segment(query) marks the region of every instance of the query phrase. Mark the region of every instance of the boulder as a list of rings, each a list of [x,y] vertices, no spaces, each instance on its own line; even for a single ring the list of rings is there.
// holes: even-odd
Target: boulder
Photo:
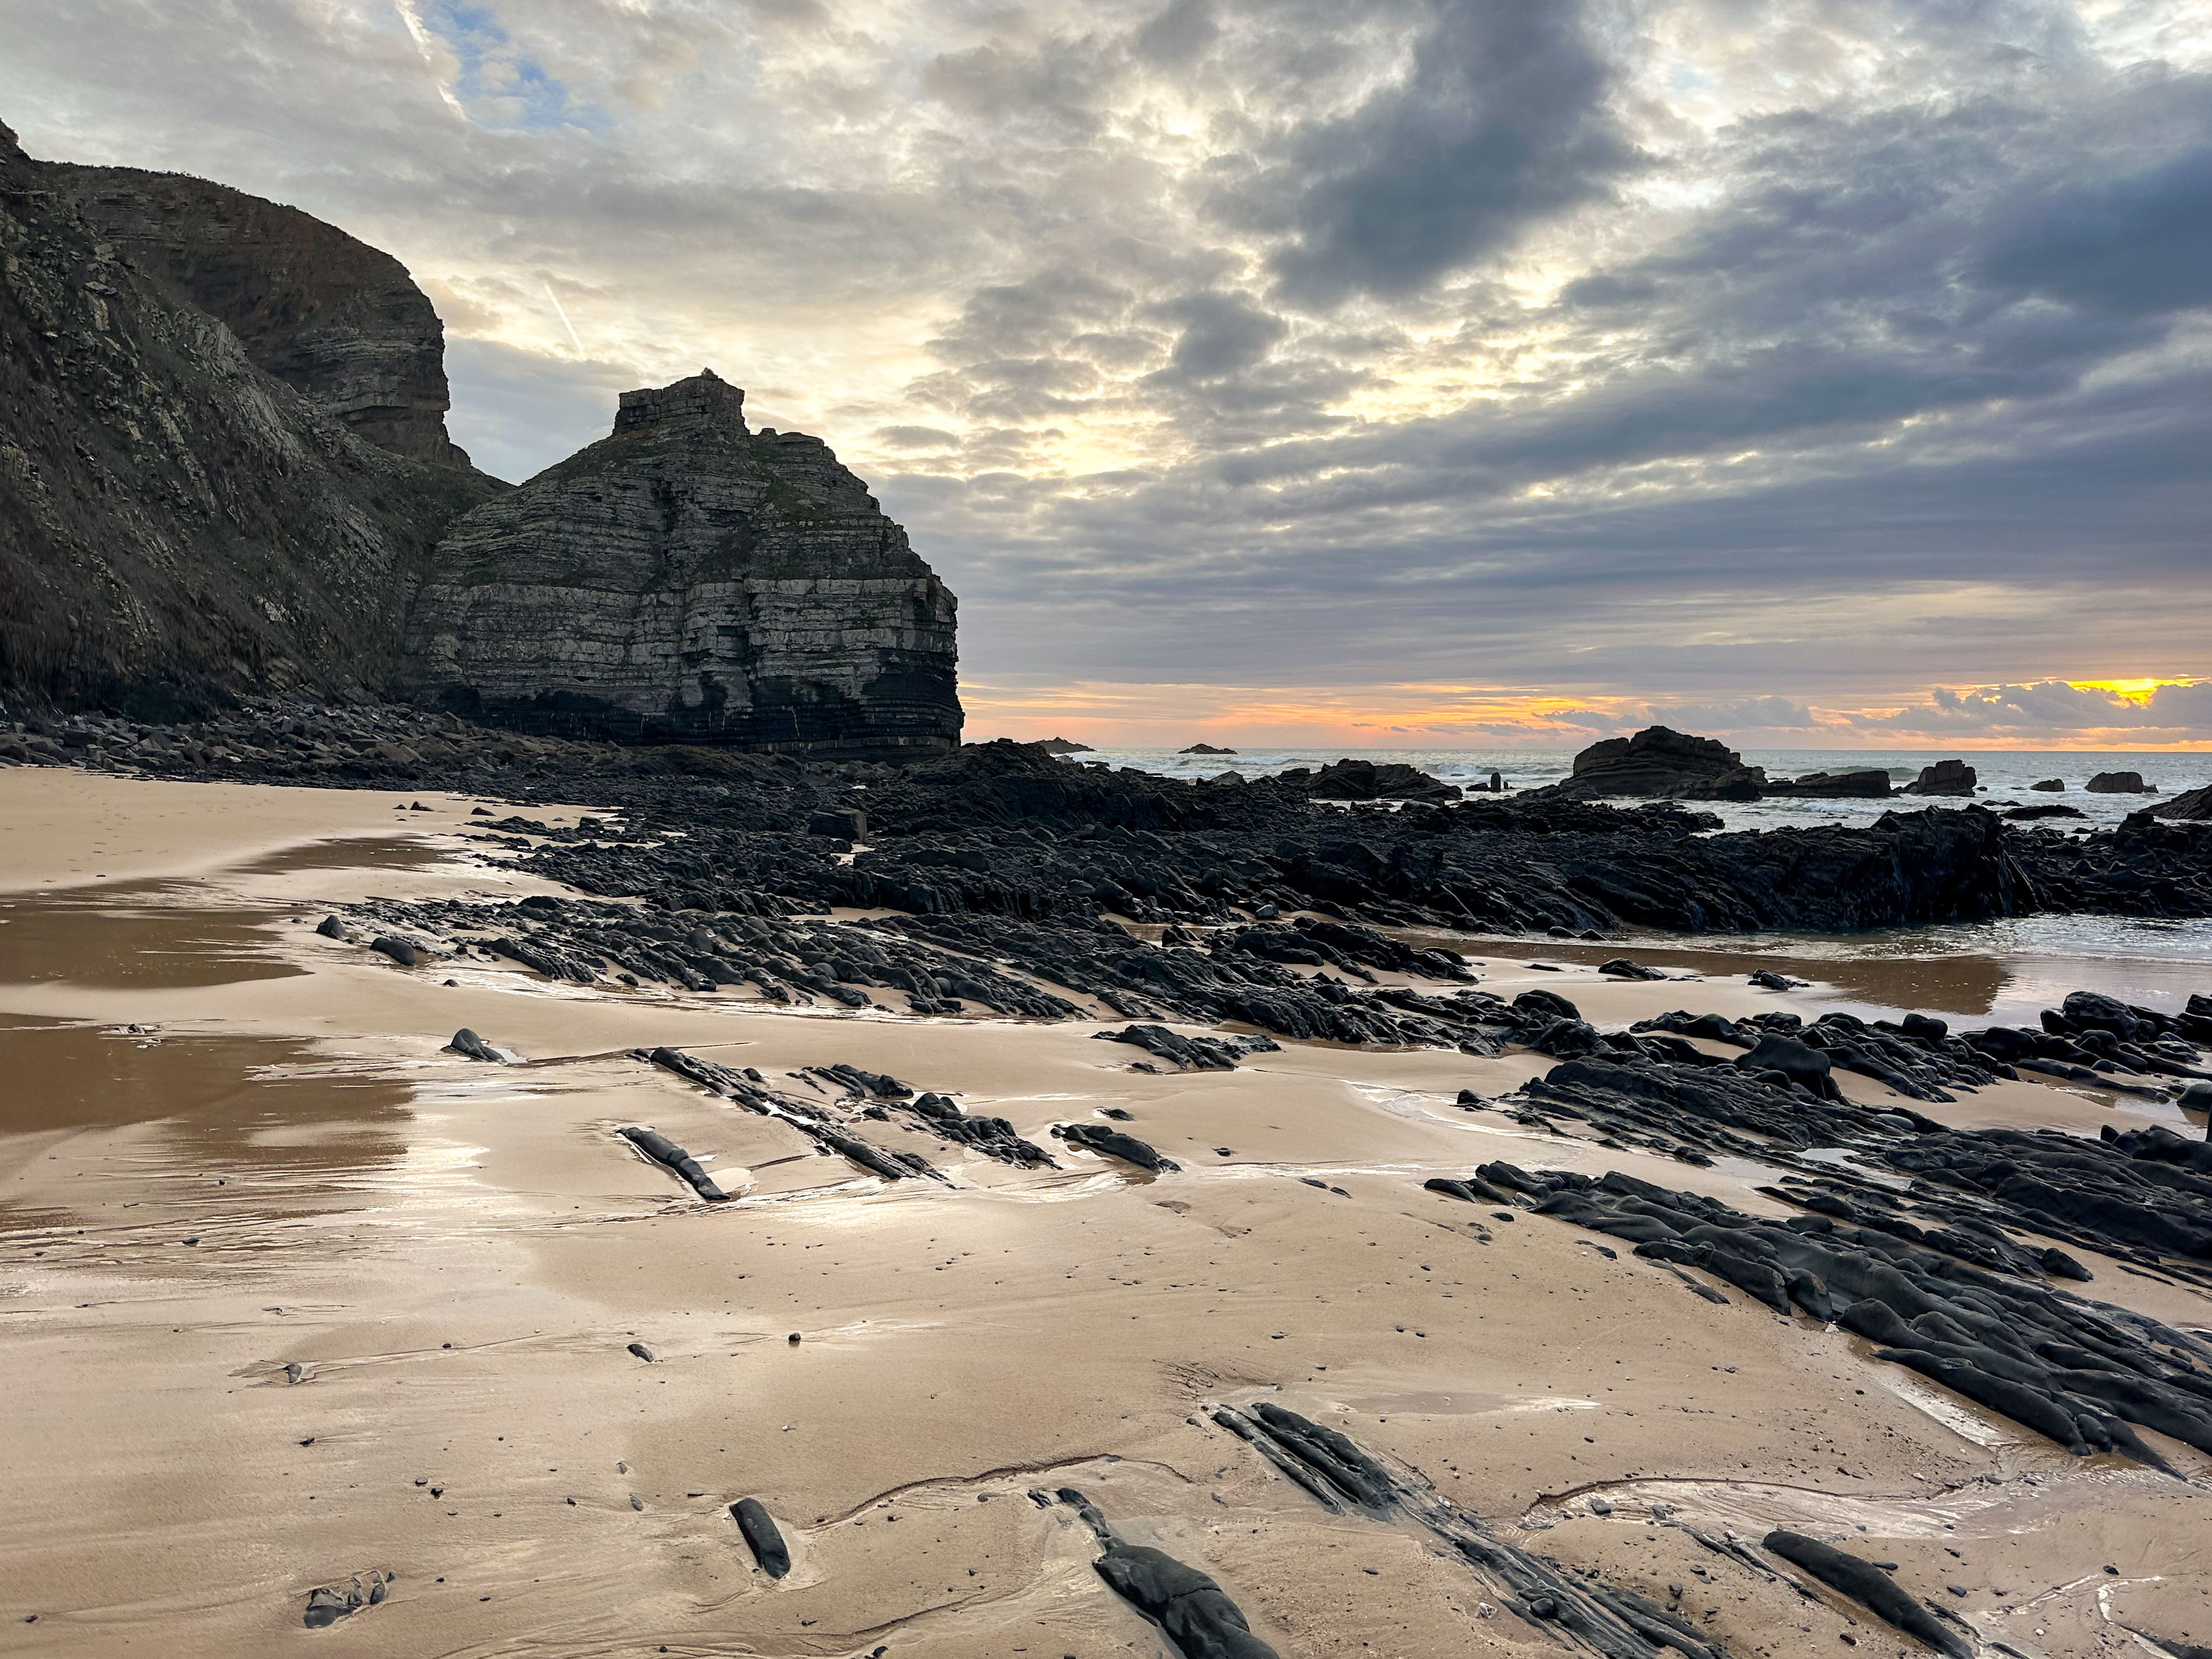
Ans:
[[[1216,747],[1201,742],[1178,751],[1182,755],[1208,756],[1231,756],[1237,752],[1233,748]]]
[[[2100,773],[2092,777],[2084,787],[2088,793],[2129,793],[2143,794],[2158,793],[2156,786],[2146,782],[2137,771],[2111,771]]]
[[[668,386],[622,393],[611,435],[463,517],[441,538],[410,616],[400,678],[412,697],[469,718],[556,736],[713,744],[823,758],[886,760],[945,753],[956,746],[963,718],[955,685],[955,600],[856,477],[817,438],[747,427],[740,390],[707,371]]]
[[[2064,793],[2065,786],[2062,779],[2053,778],[2039,781],[2028,787],[2033,791],[2047,793]]]
[[[1958,759],[1947,759],[1923,768],[1914,782],[1905,786],[1901,793],[1909,795],[1952,797],[1971,797],[1978,785],[1976,769]]]

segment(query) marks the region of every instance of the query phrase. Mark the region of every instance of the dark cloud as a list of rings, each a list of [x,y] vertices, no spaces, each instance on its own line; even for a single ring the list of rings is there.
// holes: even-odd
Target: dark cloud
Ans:
[[[1344,117],[1311,122],[1296,132],[1285,159],[1226,200],[1232,213],[1291,234],[1270,262],[1285,295],[1323,305],[1351,294],[1408,295],[1471,264],[1511,250],[1532,222],[1600,197],[1637,163],[1637,150],[1607,104],[1614,78],[1582,0],[1432,0],[1408,48],[1407,73]]]
[[[2015,216],[1980,258],[1976,275],[1991,288],[2022,291],[2069,304],[2130,317],[2212,304],[2212,142],[2160,167],[2124,178],[2057,189]]]
[[[1182,296],[1151,307],[1152,314],[1180,325],[1182,331],[1172,349],[1167,375],[1190,381],[1216,381],[1259,365],[1290,331],[1285,319],[1261,308],[1242,295],[1207,292]]]
[[[1220,32],[1212,0],[1175,0],[1137,31],[1134,44],[1135,54],[1146,63],[1164,68],[1178,69],[1186,67],[1205,54],[1218,39]]]

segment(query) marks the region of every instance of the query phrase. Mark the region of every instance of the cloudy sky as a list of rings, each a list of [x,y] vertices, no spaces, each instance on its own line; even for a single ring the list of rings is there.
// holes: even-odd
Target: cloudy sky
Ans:
[[[710,367],[747,390],[756,422],[818,433],[862,473],[960,597],[970,733],[1412,745],[1563,744],[1661,717],[1760,747],[2212,744],[2212,7],[2185,0],[0,0],[0,112],[35,155],[190,171],[305,208],[400,256],[447,319],[456,435],[489,471],[520,479],[605,431],[616,392]]]

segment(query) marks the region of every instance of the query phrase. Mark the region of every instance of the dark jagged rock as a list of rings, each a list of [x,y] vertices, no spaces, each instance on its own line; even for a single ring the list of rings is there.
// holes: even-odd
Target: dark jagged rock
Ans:
[[[1233,756],[1237,752],[1233,748],[1218,747],[1200,742],[1176,752],[1182,755],[1192,756]],[[1066,750],[1060,752],[1070,752]]]
[[[1000,1117],[963,1113],[955,1102],[939,1093],[926,1092],[914,1098],[907,1107],[932,1132],[974,1148],[997,1160],[1021,1166],[1059,1167],[1044,1150],[1017,1134],[1010,1121]]]
[[[2212,1453],[2212,1352],[2192,1338],[2130,1310],[2042,1287],[2045,1273],[2073,1279],[2081,1272],[2071,1258],[2012,1243],[1990,1222],[2069,1237],[2071,1224],[2049,1225],[2036,1209],[2051,1184],[2004,1173],[2033,1161],[2055,1177],[2078,1163],[2110,1170],[2124,1158],[2084,1156],[2095,1144],[2002,1131],[1948,1132],[1929,1124],[1908,1143],[1891,1142],[1880,1154],[1900,1170],[1942,1170],[1986,1201],[1974,1207],[1913,1192],[1949,1224],[1924,1228],[1904,1218],[1897,1195],[1872,1184],[1827,1177],[1760,1191],[1811,1212],[1778,1224],[1694,1194],[1670,1191],[1616,1170],[1598,1179],[1571,1171],[1527,1172],[1502,1164],[1482,1166],[1483,1180],[1526,1195],[1536,1211],[1634,1244],[1638,1258],[1707,1272],[1785,1317],[1798,1310],[1878,1343],[1875,1358],[1909,1367],[2077,1453],[2114,1449],[2156,1469],[2168,1467],[2131,1424]],[[2075,1216],[2108,1231],[2124,1217],[2076,1204]],[[2212,1182],[2172,1170],[2167,1186],[2194,1184],[2212,1197]],[[1747,1143],[1746,1155],[1777,1158]]]
[[[1910,795],[1962,797],[1973,795],[1978,787],[1978,775],[1974,768],[1958,759],[1947,759],[1923,768],[1914,781],[1905,786],[1901,793]]]
[[[634,1057],[664,1068],[723,1098],[732,1100],[763,1115],[776,1117],[824,1150],[841,1155],[863,1169],[892,1181],[923,1176],[943,1179],[927,1160],[914,1153],[887,1152],[847,1132],[850,1126],[825,1108],[770,1087],[757,1070],[737,1071],[677,1048],[665,1047],[632,1052]]]
[[[1095,1153],[1110,1156],[1155,1173],[1179,1171],[1181,1165],[1160,1155],[1149,1145],[1120,1131],[1088,1124],[1077,1123],[1054,1127],[1051,1133],[1075,1146]]]
[[[1629,1589],[1612,1586],[1595,1575],[1573,1576],[1547,1559],[1502,1540],[1413,1472],[1395,1473],[1338,1431],[1262,1399],[1248,1407],[1215,1406],[1207,1413],[1215,1424],[1234,1434],[1332,1514],[1351,1513],[1387,1526],[1407,1521],[1424,1529],[1491,1583],[1504,1606],[1529,1624],[1550,1629],[1563,1644],[1607,1659],[1653,1659],[1668,1649],[1692,1659],[1726,1659],[1726,1650],[1705,1640],[1689,1624]]]
[[[1800,1567],[1823,1583],[1850,1598],[1899,1630],[1954,1659],[1972,1659],[1972,1649],[1923,1604],[1899,1588],[1886,1572],[1871,1563],[1796,1533],[1778,1528],[1765,1535],[1762,1547]]]
[[[2031,790],[2044,793],[2063,793],[2066,787],[2063,779],[2053,778],[2039,781],[2028,786]]]
[[[1425,1190],[1435,1191],[1470,1203],[1501,1205],[1510,1201],[1507,1194],[1478,1176],[1472,1175],[1463,1177],[1433,1177],[1423,1182]]]
[[[1097,1039],[1133,1044],[1185,1070],[1233,1070],[1241,1058],[1254,1052],[1276,1052],[1279,1045],[1264,1037],[1184,1037],[1158,1024],[1133,1024],[1118,1032],[1095,1033]]]
[[[702,1198],[712,1202],[727,1201],[728,1196],[690,1154],[667,1137],[649,1127],[633,1126],[622,1128],[617,1132],[654,1162],[672,1171],[690,1185]]]
[[[1364,802],[1390,799],[1450,801],[1459,799],[1462,791],[1403,763],[1387,763],[1380,765],[1364,760],[1346,757],[1322,767],[1309,777],[1296,769],[1283,775],[1314,799]]]
[[[873,1073],[842,1062],[830,1066],[808,1068],[819,1075],[832,1080],[857,1095],[864,1095],[888,1100],[903,1100],[911,1098],[915,1091],[888,1074]]]
[[[457,1030],[447,1048],[473,1060],[493,1063],[504,1063],[504,1056],[471,1029],[464,1027]]]
[[[1999,815],[2008,821],[2028,822],[2060,818],[2083,819],[2088,816],[2079,809],[2058,803],[2026,805],[2007,810]]]
[[[2147,783],[2140,773],[2133,771],[2108,771],[2094,775],[2083,787],[2087,793],[2148,794],[2158,793],[2156,785]]]
[[[775,1580],[787,1576],[792,1564],[787,1547],[772,1516],[757,1498],[748,1498],[730,1504],[730,1510],[761,1570]]]
[[[1174,1651],[1184,1659],[1279,1659],[1275,1649],[1252,1634],[1243,1612],[1212,1578],[1154,1547],[1130,1544],[1120,1538],[1096,1506],[1078,1489],[1062,1486],[1055,1495],[1085,1522],[1104,1550],[1093,1566],[1107,1584],[1164,1632]]]
[[[396,656],[405,593],[447,522],[500,489],[443,442],[436,319],[397,264],[308,216],[192,179],[35,162],[0,130],[0,696],[14,713],[107,708],[151,719],[191,718],[254,693],[364,698],[380,685]],[[292,344],[271,349],[265,368],[256,352],[289,327]],[[423,404],[386,422],[391,398]]]
[[[2150,810],[2156,818],[2197,822],[2212,821],[2212,784],[2179,794]]]
[[[1866,769],[1841,773],[1813,773],[1789,781],[1768,781],[1761,786],[1765,797],[1838,799],[1887,799],[1894,793],[1887,771],[1879,769]]]
[[[707,372],[670,386],[623,393],[613,434],[469,514],[449,528],[410,610],[402,677],[419,697],[471,717],[549,734],[713,743],[825,757],[883,758],[945,751],[958,740],[953,599],[860,483],[817,439],[746,427],[741,392]]]
[[[1755,799],[1767,788],[1763,769],[1745,767],[1739,754],[1715,740],[1678,732],[1664,726],[1653,726],[1630,737],[1602,740],[1576,755],[1571,776],[1548,791],[1572,799],[1592,800],[1608,797]]]

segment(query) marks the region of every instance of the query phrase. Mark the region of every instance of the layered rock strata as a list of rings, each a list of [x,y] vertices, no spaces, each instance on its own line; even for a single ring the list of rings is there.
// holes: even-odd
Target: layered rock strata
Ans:
[[[746,426],[741,391],[705,372],[670,386],[623,393],[611,435],[468,514],[445,536],[410,618],[402,678],[417,699],[465,715],[545,734],[733,744],[770,751],[849,758],[887,758],[945,751],[957,744],[961,721],[955,674],[955,600],[860,483],[817,438]]]
[[[500,486],[462,465],[430,465],[366,441],[315,397],[259,366],[240,333],[175,285],[155,229],[136,242],[118,238],[86,210],[78,171],[33,161],[0,126],[0,695],[14,712],[106,707],[143,718],[177,718],[257,693],[355,698],[372,694],[397,657],[403,599],[446,524]],[[325,270],[319,262],[339,234],[316,226],[264,291],[264,310],[283,311],[301,293],[338,295],[359,271]],[[332,318],[337,301],[297,311]],[[184,179],[185,193],[215,189]]]
[[[128,168],[49,164],[46,175],[118,254],[222,323],[239,339],[251,363],[295,389],[313,406],[378,447],[426,462],[466,466],[469,459],[447,437],[444,419],[450,403],[443,360],[442,322],[399,260],[307,214],[197,178]]]

